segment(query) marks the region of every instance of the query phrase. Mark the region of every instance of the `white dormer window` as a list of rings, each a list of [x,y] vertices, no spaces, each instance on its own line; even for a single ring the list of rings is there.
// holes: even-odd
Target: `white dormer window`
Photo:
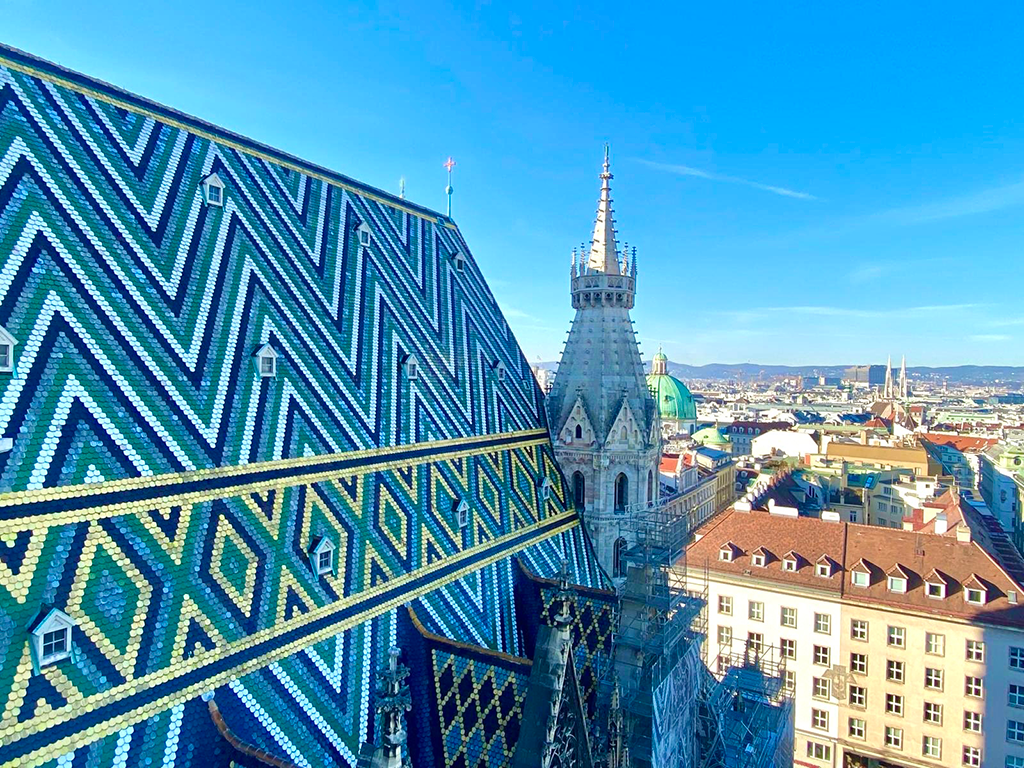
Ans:
[[[311,563],[314,571],[318,576],[334,574],[335,562],[335,545],[328,537],[321,537],[315,544],[310,551]]]
[[[822,560],[816,563],[816,576],[821,577],[828,578],[832,576],[832,566],[830,562]]]
[[[466,260],[464,256],[461,251],[457,251],[453,256],[453,261],[455,268],[456,272],[463,273],[465,270],[465,266]]]
[[[797,562],[795,558],[787,557],[783,559],[783,571],[794,572],[797,570]]]
[[[225,185],[216,173],[212,173],[203,180],[202,185],[203,194],[205,201],[208,205],[219,207],[223,207],[224,191]]]
[[[888,591],[895,593],[907,593],[907,579],[900,576],[889,575],[887,581]]]
[[[504,383],[506,375],[506,368],[503,362],[496,360],[492,366],[496,378],[499,383]]]
[[[732,562],[734,558],[734,550],[732,544],[728,544],[721,547],[719,551],[719,561]]]
[[[928,581],[926,584],[926,593],[928,597],[935,599],[945,599],[947,595],[946,583],[940,582]]]
[[[544,477],[544,478],[540,485],[540,492],[541,500],[545,502],[551,498],[553,484],[548,477]]]
[[[42,667],[59,662],[70,657],[72,650],[72,633],[75,623],[66,613],[55,608],[51,608],[41,613],[29,628],[32,653],[38,667]]]
[[[406,356],[403,364],[406,375],[409,380],[416,380],[418,377],[418,361],[414,354],[410,354]]]
[[[261,378],[270,378],[276,376],[276,363],[278,355],[270,344],[265,344],[258,349],[255,356],[257,371]]]
[[[359,225],[357,229],[358,235],[359,245],[364,248],[368,248],[371,243],[371,228],[366,224],[364,223]]]
[[[965,598],[968,603],[979,605],[984,605],[986,601],[986,591],[978,588],[967,588],[965,591]]]
[[[459,528],[462,529],[466,528],[469,524],[469,518],[470,512],[468,503],[463,499],[457,499],[453,506],[453,510],[456,522]]]
[[[854,586],[861,587],[870,587],[870,574],[864,571],[853,571],[851,574],[851,582]]]
[[[760,567],[765,567],[766,563],[766,559],[764,553],[753,553],[751,560],[753,566]]]
[[[13,372],[14,362],[14,348],[18,341],[2,327],[0,327],[0,372]]]

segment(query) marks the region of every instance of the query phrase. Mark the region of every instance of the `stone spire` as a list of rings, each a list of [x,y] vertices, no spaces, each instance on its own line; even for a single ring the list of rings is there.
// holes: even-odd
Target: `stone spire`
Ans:
[[[891,361],[891,354],[887,360],[887,362],[883,394],[883,399],[888,400],[893,399],[893,381]]]
[[[899,383],[900,398],[904,400],[908,399],[909,389],[907,375],[906,360],[904,355],[901,361],[901,367]]]
[[[603,170],[600,176],[602,182],[588,265],[589,271],[610,274],[621,274],[618,258],[609,181],[613,178],[610,168],[609,147],[606,143]]]

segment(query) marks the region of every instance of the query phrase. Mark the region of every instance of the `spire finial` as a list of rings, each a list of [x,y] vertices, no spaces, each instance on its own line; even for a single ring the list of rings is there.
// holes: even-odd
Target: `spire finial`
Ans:
[[[609,274],[622,274],[618,258],[610,192],[610,181],[613,177],[610,168],[610,148],[606,142],[602,174],[600,174],[601,184],[599,201],[588,265],[589,270]]]
[[[406,181],[404,177],[401,177],[399,182],[400,190],[399,195],[400,199],[405,199],[405,193]]]
[[[447,161],[442,165],[447,169],[448,175],[448,182],[445,191],[447,198],[447,214],[450,219],[452,213],[451,209],[453,188],[452,185],[452,172],[457,163],[456,163],[450,155]]]

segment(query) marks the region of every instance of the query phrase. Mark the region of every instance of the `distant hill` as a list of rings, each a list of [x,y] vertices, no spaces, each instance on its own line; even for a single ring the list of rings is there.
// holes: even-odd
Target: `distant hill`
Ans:
[[[695,366],[669,361],[669,372],[682,379],[725,380],[741,378],[746,379],[769,378],[786,375],[841,377],[845,369],[853,365],[825,366],[801,366],[767,365],[749,363],[731,364],[714,363],[701,366]],[[990,366],[965,365],[961,366],[929,367],[923,366],[907,367],[911,378],[940,381],[947,378],[950,383],[969,384],[1024,383],[1024,366]],[[536,364],[549,370],[557,370],[557,362],[542,362]]]

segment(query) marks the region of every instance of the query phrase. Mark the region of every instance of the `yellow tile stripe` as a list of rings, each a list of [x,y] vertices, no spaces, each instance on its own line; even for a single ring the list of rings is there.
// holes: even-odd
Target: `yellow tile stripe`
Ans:
[[[569,511],[515,531],[424,567],[360,594],[348,597],[254,634],[244,639],[196,656],[177,665],[145,676],[53,711],[41,717],[11,726],[0,733],[0,743],[9,745],[24,737],[43,731],[49,726],[81,715],[103,705],[118,701],[139,691],[215,662],[222,654],[240,646],[270,640],[298,626],[338,612],[355,602],[419,578],[458,562],[466,563],[444,578],[366,609],[346,620],[277,648],[258,658],[212,675],[205,680],[52,743],[4,766],[32,768],[149,718],[174,706],[333,636],[505,558],[539,542],[570,530],[580,523],[576,511]],[[475,557],[483,550],[548,525],[557,520],[563,521],[542,535],[479,560]]]

